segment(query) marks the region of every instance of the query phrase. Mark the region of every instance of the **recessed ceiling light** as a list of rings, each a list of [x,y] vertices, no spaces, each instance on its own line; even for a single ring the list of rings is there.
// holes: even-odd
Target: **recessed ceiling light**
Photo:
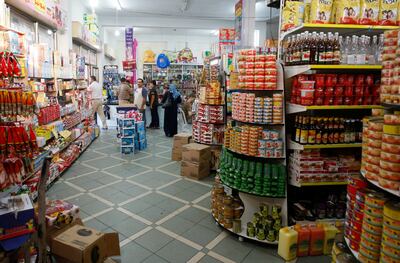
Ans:
[[[52,35],[53,32],[49,29],[48,28],[47,33],[48,35]]]
[[[115,36],[120,36],[120,31],[118,30],[115,31]]]
[[[98,0],[90,0],[90,5],[93,9],[94,8],[98,6]]]

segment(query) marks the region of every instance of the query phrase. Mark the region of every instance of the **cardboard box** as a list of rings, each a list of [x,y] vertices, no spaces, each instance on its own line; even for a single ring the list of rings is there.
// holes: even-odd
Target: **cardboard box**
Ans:
[[[174,136],[173,144],[173,148],[178,148],[186,144],[188,144],[190,139],[191,139],[192,135],[189,133],[179,133]]]
[[[171,160],[176,161],[181,161],[182,157],[182,153],[181,150],[179,150],[175,148],[173,148],[172,151]]]
[[[210,167],[209,163],[201,164],[184,161],[182,161],[181,164],[181,175],[187,177],[199,180],[200,179],[207,177],[210,173]]]
[[[52,245],[52,253],[65,260],[62,262],[87,263],[92,262],[93,255],[99,259],[96,262],[104,262],[108,257],[120,255],[120,251],[118,233],[103,233],[87,227],[79,225],[74,225],[53,238]]]
[[[182,160],[184,161],[191,162],[199,164],[208,164],[209,166],[211,159],[211,147],[206,145],[196,143],[192,143],[190,144],[184,145],[182,148]]]

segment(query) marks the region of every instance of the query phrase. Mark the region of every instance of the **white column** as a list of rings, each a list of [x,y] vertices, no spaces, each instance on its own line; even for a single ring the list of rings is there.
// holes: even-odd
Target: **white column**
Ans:
[[[241,40],[240,45],[243,47],[247,46],[251,47],[254,45],[254,41],[255,19],[255,14],[256,0],[242,0],[242,25]]]

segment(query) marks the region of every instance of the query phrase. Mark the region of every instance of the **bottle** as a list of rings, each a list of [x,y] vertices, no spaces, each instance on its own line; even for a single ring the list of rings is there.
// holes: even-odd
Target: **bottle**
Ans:
[[[310,42],[310,64],[318,64],[318,43],[317,32],[313,32],[312,35]]]
[[[340,118],[339,123],[339,143],[344,143],[345,135],[344,122],[344,118]]]
[[[333,57],[332,64],[340,64],[341,60],[341,52],[339,38],[339,34],[340,33],[336,32],[334,37],[333,44]]]
[[[324,38],[324,34],[322,31],[319,36],[318,45],[318,64],[325,64],[325,47]]]
[[[376,50],[376,54],[375,55],[377,64],[382,64],[382,55],[384,44],[384,36],[385,35],[381,34],[380,33],[378,46]]]
[[[310,64],[310,36],[307,30],[306,32],[305,30],[304,37],[302,48],[302,53],[301,64],[306,65]]]
[[[352,65],[357,64],[356,58],[358,46],[357,45],[358,41],[358,37],[354,35],[353,34],[351,44],[348,50],[347,57],[347,64],[351,64]]]
[[[333,60],[333,44],[331,31],[330,33],[329,31],[327,35],[324,35],[325,51],[325,64],[332,64]]]
[[[366,53],[365,37],[363,34],[358,40],[358,46],[356,56],[356,64],[358,64],[362,65],[366,64],[366,57],[367,51]]]
[[[315,144],[316,142],[316,133],[315,118],[313,117],[310,118],[310,123],[308,132],[308,136],[307,143],[310,144]]]
[[[359,119],[357,119],[356,122],[356,142],[362,142],[362,136],[363,124],[361,120]]]
[[[309,123],[309,117],[303,117],[303,122],[301,130],[300,139],[300,144],[306,144],[308,143],[308,139]]]
[[[350,121],[350,143],[354,143],[356,140],[356,134],[355,125],[355,121],[356,120],[352,119]]]
[[[300,141],[300,137],[302,126],[302,118],[303,118],[302,116],[298,116],[297,122],[295,123],[297,123],[295,131],[295,139],[294,141],[299,143]]]
[[[344,143],[350,143],[351,139],[351,137],[350,124],[348,119],[347,118],[344,122]]]
[[[338,144],[339,143],[340,133],[340,129],[339,131],[340,126],[339,122],[339,118],[334,118],[333,123],[333,130],[334,128],[333,137],[333,142],[334,144]]]
[[[328,118],[324,117],[326,118],[323,118],[323,123],[322,138],[322,142],[323,144],[327,144],[328,143],[329,131],[329,127]]]
[[[300,36],[299,33],[296,37],[294,44],[293,51],[292,61],[292,65],[298,65],[300,61],[301,52],[300,41]]]
[[[285,55],[285,65],[291,65],[291,60],[292,44],[292,37],[288,37],[288,44]]]
[[[341,55],[342,53],[341,60],[341,64],[349,64],[348,61],[348,55],[350,52],[350,38],[348,35],[343,41],[341,45]]]
[[[328,120],[328,143],[331,144],[334,142],[334,119],[333,117],[329,117]]]
[[[322,139],[323,123],[322,118],[317,118],[316,125],[316,138],[315,142],[316,144],[320,144],[322,143]]]
[[[372,39],[372,42],[369,47],[368,58],[368,64],[373,65],[377,64],[377,59],[375,55],[378,47],[378,39],[377,35],[374,35]]]

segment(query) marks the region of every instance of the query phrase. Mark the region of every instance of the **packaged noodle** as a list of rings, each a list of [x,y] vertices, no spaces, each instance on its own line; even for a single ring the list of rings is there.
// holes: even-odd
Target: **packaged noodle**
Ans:
[[[339,24],[357,24],[360,13],[360,0],[338,0],[336,14],[336,22]]]
[[[380,0],[361,0],[360,13],[360,17],[358,21],[359,24],[368,25],[376,25],[378,22]]]
[[[293,1],[289,1],[285,3],[285,7],[284,7],[282,16],[283,16],[282,26],[282,30],[287,30],[294,27],[299,26],[303,24],[304,8],[304,4],[303,2]]]
[[[381,25],[396,25],[398,6],[399,0],[381,0],[380,4],[379,23]]]
[[[311,4],[311,8],[310,17],[311,23],[329,23],[330,21],[330,17],[332,8],[333,0],[312,0]]]

